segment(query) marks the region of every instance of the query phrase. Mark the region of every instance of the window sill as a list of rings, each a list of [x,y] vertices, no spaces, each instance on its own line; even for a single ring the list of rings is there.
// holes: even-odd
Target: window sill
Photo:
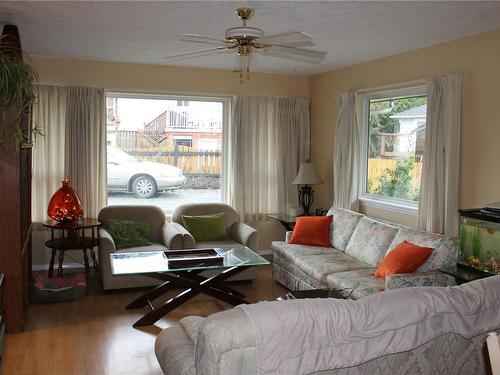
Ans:
[[[417,216],[418,212],[418,205],[406,204],[403,202],[397,202],[392,200],[367,196],[359,196],[360,205],[363,207],[375,208],[407,215],[413,216]]]

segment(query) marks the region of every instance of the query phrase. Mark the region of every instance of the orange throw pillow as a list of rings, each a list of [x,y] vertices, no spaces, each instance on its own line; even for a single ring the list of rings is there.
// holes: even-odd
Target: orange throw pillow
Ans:
[[[433,253],[433,248],[419,246],[415,244],[405,241],[403,241],[398,245],[388,254],[384,258],[378,266],[374,274],[376,277],[383,278],[388,275],[400,273],[411,273],[418,269],[429,257]]]
[[[307,216],[297,217],[295,225],[290,242],[292,244],[298,244],[314,246],[331,247],[330,240],[330,229],[332,217],[331,215],[329,216]]]

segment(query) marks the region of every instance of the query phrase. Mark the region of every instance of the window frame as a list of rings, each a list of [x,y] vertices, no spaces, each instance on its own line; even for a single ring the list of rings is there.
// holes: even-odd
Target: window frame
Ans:
[[[360,158],[360,172],[359,201],[362,206],[387,210],[393,212],[417,216],[419,203],[398,198],[382,197],[367,193],[366,189],[367,185],[368,162],[369,156],[368,152],[369,132],[369,104],[371,100],[390,99],[394,99],[419,96],[427,96],[427,89],[425,84],[420,84],[414,86],[382,90],[384,89],[372,90],[368,91],[359,95],[361,110],[361,129],[360,133],[361,137]]]
[[[191,101],[208,102],[221,102],[223,107],[222,112],[222,137],[221,148],[222,166],[220,175],[221,187],[221,203],[225,203],[226,199],[224,195],[225,188],[222,185],[225,180],[224,175],[225,171],[224,168],[225,162],[224,162],[226,150],[225,151],[226,143],[224,140],[230,127],[230,117],[232,102],[232,96],[222,94],[213,96],[193,93],[174,93],[176,92],[167,93],[130,91],[124,91],[106,90],[105,94],[106,100],[106,109],[107,107],[107,97],[139,99],[153,99],[182,101],[183,103]],[[105,173],[106,187],[106,205],[108,205],[108,199],[109,193],[107,190],[107,151],[105,157],[106,169]],[[164,210],[167,219],[171,217],[171,212]],[[108,145],[107,134],[107,130],[104,139],[105,144]]]

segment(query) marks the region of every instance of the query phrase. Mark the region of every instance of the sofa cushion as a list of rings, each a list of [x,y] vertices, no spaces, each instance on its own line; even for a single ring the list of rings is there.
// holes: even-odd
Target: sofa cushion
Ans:
[[[295,259],[295,265],[306,274],[323,283],[326,283],[327,276],[334,273],[368,268],[372,268],[367,264],[362,262],[350,256],[343,253],[336,253],[338,254],[309,255],[301,256]]]
[[[328,288],[328,284],[321,282],[305,273],[292,262],[279,256],[278,254],[274,253],[273,256],[273,279],[277,281],[291,290],[320,289]]]
[[[133,247],[117,250],[114,252],[118,253],[139,252],[161,251],[165,251],[168,250],[162,243],[154,242],[152,242],[151,245],[147,246],[141,246]]]
[[[290,244],[285,242],[277,241],[273,241],[271,245],[273,252],[285,259],[292,261],[297,258],[301,256],[308,255],[333,254],[338,253],[342,253],[341,251],[333,248],[329,248],[313,246],[303,245]]]
[[[438,234],[426,232],[410,228],[400,228],[394,238],[388,249],[388,252],[392,251],[398,244],[404,241],[408,241],[420,246],[430,247],[434,249],[431,255],[417,270],[417,272],[423,272],[440,269],[452,271],[455,270],[458,257],[458,246],[454,240],[446,236]]]
[[[300,244],[324,247],[330,247],[330,238],[331,216],[304,216],[302,217],[297,217],[290,242],[292,244]]]
[[[331,207],[327,214],[328,215],[332,215],[333,217],[331,225],[330,238],[331,243],[332,247],[336,248],[340,250],[345,251],[348,243],[359,221],[364,215],[351,211],[339,208]]]
[[[197,242],[195,248],[214,248],[233,247],[240,247],[244,246],[240,243],[236,241],[232,240],[226,240],[224,241],[207,241]]]
[[[373,275],[375,270],[373,267],[369,268],[331,274],[327,278],[327,282],[330,287],[340,291],[345,295],[350,295],[350,298],[354,299],[358,299],[362,297],[384,291],[385,285],[384,279],[378,278]]]
[[[370,219],[366,217],[361,217],[347,246],[345,252],[359,260],[372,266],[376,267],[386,253],[389,246],[398,230],[399,229],[391,225]]]

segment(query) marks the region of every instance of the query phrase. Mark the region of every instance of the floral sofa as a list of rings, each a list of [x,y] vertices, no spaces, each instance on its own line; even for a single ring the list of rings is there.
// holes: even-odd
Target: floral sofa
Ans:
[[[332,207],[326,215],[333,215],[330,233],[331,248],[292,244],[279,241],[272,242],[273,260],[273,275],[274,279],[291,290],[322,288],[331,288],[339,290],[346,296],[356,299],[389,289],[412,286],[440,286],[455,285],[455,279],[439,270],[444,270],[451,273],[455,270],[458,256],[458,245],[454,239],[442,235],[429,233],[406,227],[396,226],[369,218],[359,213]],[[434,248],[432,255],[413,274],[397,274],[388,276],[384,279],[373,276],[377,266],[387,253],[405,240],[419,245]]]

